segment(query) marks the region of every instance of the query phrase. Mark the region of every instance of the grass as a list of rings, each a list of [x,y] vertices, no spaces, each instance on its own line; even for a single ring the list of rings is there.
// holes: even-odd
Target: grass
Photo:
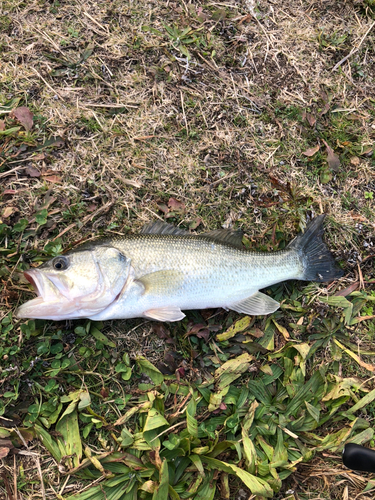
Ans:
[[[10,500],[31,498],[92,499],[263,498],[304,500],[371,497],[374,481],[370,476],[344,470],[339,455],[347,440],[375,447],[372,425],[374,418],[374,280],[375,103],[373,89],[375,70],[371,56],[374,43],[374,1],[314,4],[293,1],[279,10],[266,1],[239,3],[113,1],[107,5],[97,2],[18,2],[5,0],[0,8],[1,50],[0,89],[0,278],[1,282],[0,339],[1,372],[0,437],[2,460],[0,495]],[[94,235],[134,232],[156,217],[197,232],[222,227],[243,228],[245,247],[269,252],[284,247],[313,214],[328,213],[325,238],[346,272],[341,282],[326,285],[290,282],[273,286],[269,291],[283,306],[271,316],[250,318],[223,311],[190,311],[184,321],[169,325],[138,320],[98,323],[86,322],[15,321],[11,312],[33,294],[21,272]],[[25,106],[33,114],[32,128],[16,111]]]

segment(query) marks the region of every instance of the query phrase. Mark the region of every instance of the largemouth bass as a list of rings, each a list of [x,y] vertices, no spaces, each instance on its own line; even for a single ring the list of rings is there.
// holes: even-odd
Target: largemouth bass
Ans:
[[[16,313],[18,318],[36,318],[57,320],[87,318],[94,320],[104,320],[142,317],[162,321],[178,321],[185,317],[183,310],[221,307],[250,315],[260,315],[272,313],[279,307],[279,303],[259,290],[280,282],[291,279],[323,282],[340,278],[343,273],[337,266],[332,255],[322,240],[324,215],[320,215],[309,223],[304,233],[300,233],[284,250],[269,253],[246,250],[242,244],[242,232],[221,229],[198,235],[193,235],[163,222],[151,223],[144,227],[140,234],[116,237],[88,242],[77,248],[54,258],[37,268],[25,271],[25,276],[34,287],[39,296],[20,306]]]

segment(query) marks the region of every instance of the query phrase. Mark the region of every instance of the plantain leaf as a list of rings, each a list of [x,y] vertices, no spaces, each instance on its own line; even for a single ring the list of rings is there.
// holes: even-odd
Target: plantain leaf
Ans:
[[[243,481],[243,482],[250,490],[253,494],[263,496],[267,498],[273,498],[273,490],[265,480],[258,478],[251,474],[232,464],[226,463],[216,459],[205,456],[201,456],[202,461],[206,463],[214,469],[221,470],[230,474],[233,474]]]
[[[150,362],[146,359],[141,356],[136,359],[136,361],[141,371],[151,378],[151,379],[155,385],[159,385],[163,382],[164,378],[163,374]]]
[[[64,414],[59,420],[56,425],[56,431],[62,435],[58,439],[60,444],[65,450],[65,455],[73,455],[73,462],[76,467],[79,463],[82,456],[82,445],[80,436],[79,431],[78,419],[78,415],[76,410],[75,410],[68,414]]]
[[[51,436],[44,428],[37,424],[34,425],[34,430],[37,436],[45,447],[51,454],[55,460],[59,463],[61,459],[62,455],[59,447],[55,440]]]
[[[215,375],[215,380],[217,383],[217,391],[219,392],[228,386],[250,367],[251,361],[253,361],[254,357],[248,353],[244,353],[236,358],[230,360],[226,362],[220,367],[216,370]]]
[[[169,486],[169,479],[168,464],[166,460],[164,459],[161,466],[159,473],[159,485],[154,492],[152,498],[152,500],[168,500]]]
[[[115,348],[116,346],[116,344],[108,339],[102,332],[95,327],[96,326],[91,325],[90,329],[90,333],[95,339],[99,341],[106,346]]]
[[[235,336],[236,334],[241,332],[248,328],[251,323],[252,319],[252,318],[248,316],[244,316],[234,324],[225,332],[221,334],[216,335],[217,340],[220,341],[224,341],[229,339]]]
[[[197,421],[195,417],[196,411],[196,402],[194,398],[194,393],[192,397],[192,398],[187,406],[186,410],[187,428],[190,435],[194,437],[198,437],[198,425]]]

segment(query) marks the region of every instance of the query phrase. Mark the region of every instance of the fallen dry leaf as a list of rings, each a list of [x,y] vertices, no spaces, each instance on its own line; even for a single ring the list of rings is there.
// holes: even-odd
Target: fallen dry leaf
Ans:
[[[327,161],[329,166],[332,170],[337,171],[341,165],[339,158],[334,152],[332,148],[328,145],[326,141],[323,140],[324,143],[326,147],[327,155]]]
[[[356,290],[359,287],[360,283],[361,282],[357,282],[353,283],[344,289],[339,291],[335,293],[335,296],[341,296],[345,297]]]
[[[314,155],[318,152],[320,148],[319,143],[318,145],[312,148],[307,149],[306,151],[302,152],[302,154],[308,157],[312,157]]]
[[[169,212],[169,208],[162,202],[157,202],[157,207],[158,205],[159,210],[165,214],[167,214]]]
[[[174,198],[170,198],[168,202],[168,207],[172,210],[176,212],[183,212],[185,209],[185,204],[182,202]]]
[[[202,219],[201,218],[197,218],[195,219],[189,224],[189,228],[190,230],[194,230],[202,223]]]
[[[15,108],[10,114],[10,118],[15,118],[25,129],[27,131],[31,130],[31,129],[33,125],[33,115],[30,110],[26,107],[22,106],[23,107]]]
[[[41,175],[39,171],[39,170],[32,166],[28,166],[27,168],[26,166],[25,172],[27,176],[32,177],[39,178]]]
[[[328,112],[330,107],[330,103],[327,102],[320,113],[319,114],[320,117],[327,113]]]
[[[0,459],[5,458],[8,454],[10,450],[9,448],[5,447],[0,447]]]
[[[5,122],[2,120],[0,120],[0,131],[4,131],[5,129]]]
[[[16,208],[12,206],[9,206],[5,208],[2,215],[3,215],[4,218],[7,218],[11,216],[16,210]]]
[[[310,126],[313,127],[315,125],[316,121],[316,119],[312,114],[306,113],[306,118]]]
[[[360,163],[360,159],[357,157],[352,157],[350,161],[351,164],[355,166],[358,166]]]

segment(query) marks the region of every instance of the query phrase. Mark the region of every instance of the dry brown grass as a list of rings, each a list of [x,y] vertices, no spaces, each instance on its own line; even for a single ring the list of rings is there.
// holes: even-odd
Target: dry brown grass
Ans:
[[[27,246],[41,251],[47,242],[61,236],[65,246],[93,234],[139,230],[144,223],[165,216],[159,206],[172,198],[182,201],[186,209],[169,220],[187,227],[197,220],[200,229],[233,226],[243,228],[250,241],[268,245],[275,223],[288,239],[311,213],[329,213],[327,238],[341,260],[351,258],[347,278],[352,283],[358,261],[374,253],[375,141],[375,28],[368,1],[294,0],[285,3],[272,0],[183,1],[144,0],[101,2],[91,0],[29,1],[4,0],[0,6],[0,106],[14,97],[34,112],[34,128],[21,140],[35,146],[54,135],[63,138],[63,146],[35,154],[28,150],[11,159],[18,146],[0,157],[0,186],[15,193],[2,196],[0,221],[12,226],[21,218],[27,218],[36,229],[33,217],[44,206],[48,206],[48,221]],[[319,470],[323,480],[318,485],[312,470],[304,466],[304,480],[295,477],[295,499],[371,498],[358,493],[365,484],[340,469],[328,478],[323,467]],[[187,46],[191,55],[189,62],[178,47],[179,42],[168,37],[165,25],[181,29],[191,25],[200,41]],[[2,317],[16,304],[23,281],[19,274],[11,272],[10,295],[3,294]],[[341,169],[332,172],[330,181],[322,184],[322,171],[327,168],[324,138],[341,158]],[[28,498],[55,498],[65,479],[56,476],[44,492],[34,490]],[[320,143],[320,157],[307,158],[302,152]],[[87,61],[75,65],[88,46],[94,49]],[[317,122],[311,126],[303,113],[312,115]],[[295,198],[282,186],[291,183]],[[369,259],[363,272],[373,273]],[[30,175],[30,166],[39,171],[38,177]],[[163,37],[144,27],[162,31]],[[147,335],[149,326],[139,328]]]

